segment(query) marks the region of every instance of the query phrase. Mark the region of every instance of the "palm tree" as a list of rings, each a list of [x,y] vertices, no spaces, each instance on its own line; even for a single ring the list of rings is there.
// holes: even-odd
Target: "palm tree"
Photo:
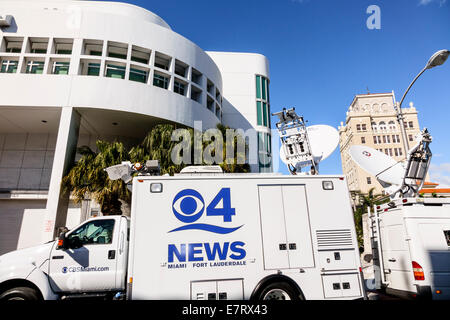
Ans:
[[[98,152],[92,151],[89,147],[85,146],[78,148],[78,152],[82,156],[62,180],[62,186],[65,191],[71,191],[76,203],[88,197],[91,197],[100,204],[102,213],[106,215],[111,214],[122,214],[120,199],[127,202],[131,201],[130,193],[127,188],[125,183],[120,180],[109,180],[106,173],[103,169],[129,159],[129,153],[121,142],[109,142],[98,140],[96,144]]]
[[[95,143],[99,152],[95,152],[85,145],[77,150],[81,157],[74,165],[67,175],[62,179],[62,186],[65,192],[72,192],[75,201],[79,202],[89,196],[101,205],[102,214],[121,214],[122,203],[131,204],[131,195],[125,183],[121,180],[110,180],[103,169],[121,163],[122,161],[141,162],[152,159],[159,159],[161,174],[169,173],[171,175],[180,171],[188,164],[174,164],[171,158],[173,148],[180,142],[172,140],[172,133],[177,127],[167,124],[154,126],[139,145],[127,150],[122,142],[108,142],[99,140]],[[225,172],[249,172],[249,164],[236,164],[237,158],[246,156],[239,154],[236,148],[238,137],[235,137],[233,142],[235,151],[233,156],[235,163],[228,164],[224,162],[219,164]],[[219,125],[218,128],[226,142],[225,131],[229,128]],[[194,129],[185,129],[189,131],[192,147],[194,139]],[[194,156],[192,151],[190,160],[193,164]],[[203,150],[207,143],[203,142]],[[226,152],[226,143],[223,152]]]

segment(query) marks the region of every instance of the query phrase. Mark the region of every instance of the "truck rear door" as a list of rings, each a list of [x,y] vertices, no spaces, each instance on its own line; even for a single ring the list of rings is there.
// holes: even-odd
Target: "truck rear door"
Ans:
[[[288,269],[314,266],[309,216],[304,185],[258,185],[261,218],[264,256],[264,265],[265,269]]]

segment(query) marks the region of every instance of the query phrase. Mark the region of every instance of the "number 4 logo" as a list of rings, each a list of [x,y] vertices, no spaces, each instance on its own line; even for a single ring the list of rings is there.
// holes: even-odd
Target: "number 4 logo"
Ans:
[[[235,209],[231,207],[231,201],[230,188],[222,188],[208,206],[206,211],[208,216],[223,216],[223,222],[232,222],[232,216],[236,214]]]

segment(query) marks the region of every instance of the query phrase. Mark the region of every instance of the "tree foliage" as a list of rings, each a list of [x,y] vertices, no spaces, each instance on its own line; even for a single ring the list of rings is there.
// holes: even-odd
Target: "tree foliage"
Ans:
[[[118,141],[110,142],[99,140],[95,143],[99,151],[95,152],[85,145],[77,149],[81,157],[73,166],[69,172],[62,180],[62,186],[65,191],[72,192],[73,199],[78,202],[86,198],[92,198],[101,205],[102,214],[121,214],[121,201],[131,204],[131,195],[125,183],[121,180],[111,181],[103,169],[118,164],[125,160],[134,163],[154,159],[159,161],[162,175],[167,173],[172,175],[181,171],[187,164],[174,164],[171,159],[172,151],[179,141],[172,141],[172,132],[176,129],[174,125],[162,124],[153,127],[140,144],[127,150],[123,143]],[[224,172],[250,172],[249,164],[226,163],[219,163]],[[242,155],[238,153],[236,147],[239,137],[234,137],[233,142],[234,150],[233,159],[242,159]],[[216,126],[222,134],[224,143],[223,152],[226,152],[226,127],[220,125]],[[184,129],[189,131],[192,147],[194,140],[194,129]],[[202,142],[203,150],[211,142]],[[190,160],[194,164],[194,155],[192,151]]]

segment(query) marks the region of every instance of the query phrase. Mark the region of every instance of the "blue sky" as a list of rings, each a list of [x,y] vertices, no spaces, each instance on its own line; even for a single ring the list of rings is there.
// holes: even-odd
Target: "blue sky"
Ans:
[[[312,124],[326,124],[336,127],[345,119],[345,114],[355,94],[367,93],[367,88],[373,93],[394,91],[398,101],[411,81],[423,67],[433,53],[441,49],[450,49],[450,0],[392,0],[381,1],[369,0],[230,0],[226,1],[208,0],[173,0],[155,1],[129,0],[128,2],[145,8],[159,15],[177,32],[194,42],[205,50],[252,52],[264,54],[270,60],[271,86],[271,107],[273,112],[292,106]],[[433,152],[431,175],[433,180],[450,185],[450,144],[449,140],[450,118],[450,60],[444,65],[430,70],[424,73],[411,90],[404,102],[404,108],[412,101],[418,110],[420,127],[428,127],[434,139],[431,148]],[[331,157],[320,164],[321,173],[328,174],[342,173],[339,153],[337,149]],[[366,22],[370,15],[365,12],[370,5],[378,5],[381,10],[381,29],[367,29]]]

